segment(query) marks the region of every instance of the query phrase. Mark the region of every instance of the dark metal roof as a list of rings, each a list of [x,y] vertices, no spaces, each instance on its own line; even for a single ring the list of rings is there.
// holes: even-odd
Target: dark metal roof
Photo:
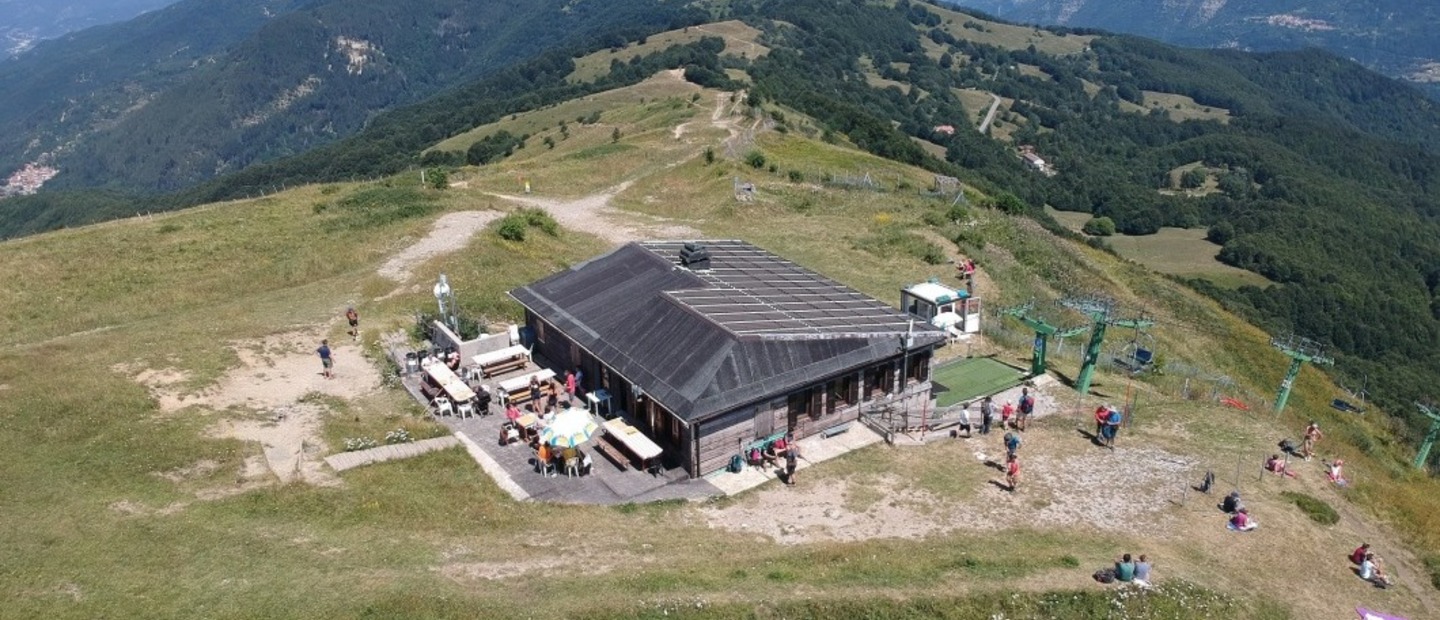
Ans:
[[[911,350],[943,342],[944,333],[920,321],[912,326],[909,317],[887,305],[746,242],[703,240],[711,258],[709,271],[689,271],[678,264],[682,240],[633,243],[511,292],[514,298],[640,387],[668,410],[689,421],[788,393],[816,380],[896,355],[907,329],[915,336]]]

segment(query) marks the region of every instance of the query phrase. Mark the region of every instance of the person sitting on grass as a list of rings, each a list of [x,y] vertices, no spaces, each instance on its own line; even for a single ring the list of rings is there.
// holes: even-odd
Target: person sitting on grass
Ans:
[[[1234,514],[1243,508],[1243,506],[1240,495],[1238,491],[1233,491],[1226,496],[1222,502],[1221,507],[1222,511],[1228,514]]]
[[[1366,555],[1359,568],[1359,576],[1363,579],[1372,583],[1378,587],[1384,588],[1389,586],[1390,582],[1385,573],[1378,557],[1372,553]]]
[[[1135,564],[1134,583],[1139,586],[1144,587],[1149,587],[1151,579],[1151,574],[1152,566],[1145,554],[1141,554]]]
[[[1248,513],[1248,509],[1242,507],[1232,516],[1229,522],[1228,527],[1234,531],[1245,532],[1251,531],[1258,527],[1258,522],[1249,517]]]
[[[1132,582],[1136,576],[1136,564],[1133,562],[1130,554],[1127,553],[1122,556],[1121,560],[1116,562],[1115,569],[1116,579],[1121,582]]]
[[[1352,564],[1359,565],[1363,563],[1365,559],[1370,553],[1370,544],[1368,543],[1364,543],[1353,551],[1349,558]]]
[[[1265,470],[1273,473],[1276,475],[1281,475],[1294,478],[1296,474],[1288,469],[1286,462],[1281,458],[1279,454],[1274,454],[1265,462]]]
[[[1343,476],[1343,468],[1344,462],[1341,458],[1327,464],[1327,479],[1333,483],[1340,486],[1344,486],[1349,483]]]

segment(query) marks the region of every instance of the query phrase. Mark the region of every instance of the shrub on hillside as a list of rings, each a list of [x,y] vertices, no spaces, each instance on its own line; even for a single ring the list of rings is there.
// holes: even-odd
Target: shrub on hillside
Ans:
[[[1093,217],[1084,224],[1082,230],[1085,234],[1095,236],[1110,236],[1116,233],[1116,226],[1114,222],[1111,218],[1104,216]]]
[[[496,231],[501,238],[511,241],[520,242],[525,240],[529,228],[536,228],[551,236],[559,236],[559,224],[548,212],[538,208],[528,208],[510,213],[499,221]]]
[[[1322,500],[1306,494],[1288,491],[1281,493],[1282,497],[1293,503],[1310,517],[1314,521],[1323,525],[1332,525],[1338,523],[1340,518],[1337,512],[1329,505]]]
[[[745,155],[745,162],[752,167],[758,169],[764,168],[767,160],[763,153],[756,151],[751,151]]]

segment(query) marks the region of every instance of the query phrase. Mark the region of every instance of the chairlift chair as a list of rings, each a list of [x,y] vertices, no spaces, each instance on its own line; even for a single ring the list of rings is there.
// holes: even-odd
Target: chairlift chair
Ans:
[[[1150,369],[1154,362],[1154,337],[1137,329],[1136,336],[1122,349],[1121,353],[1112,359],[1112,363],[1131,374],[1137,374]]]

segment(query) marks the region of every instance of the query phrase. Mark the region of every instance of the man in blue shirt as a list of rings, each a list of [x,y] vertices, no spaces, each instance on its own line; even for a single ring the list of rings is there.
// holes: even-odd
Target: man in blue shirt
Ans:
[[[328,379],[333,378],[332,370],[333,364],[332,354],[328,344],[328,340],[322,340],[321,346],[316,351],[321,360],[323,369],[322,372],[323,376]]]

